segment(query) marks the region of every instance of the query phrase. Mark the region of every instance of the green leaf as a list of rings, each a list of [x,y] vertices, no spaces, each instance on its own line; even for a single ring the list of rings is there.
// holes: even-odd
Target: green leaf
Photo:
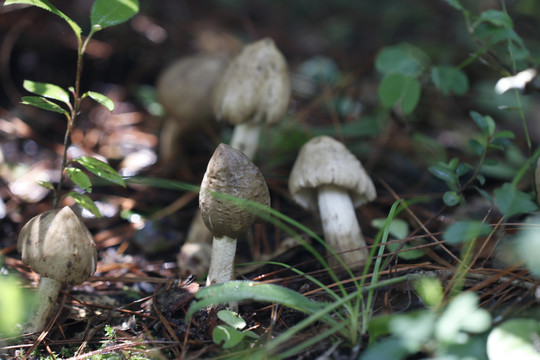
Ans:
[[[375,68],[381,73],[387,75],[397,73],[413,77],[419,76],[424,70],[429,59],[425,53],[420,48],[405,43],[392,46],[387,46],[380,51],[375,60]]]
[[[58,86],[53,84],[36,82],[28,80],[24,80],[23,87],[28,91],[41,96],[51,99],[57,100],[65,103],[69,105],[70,103],[70,99],[69,95],[65,90]]]
[[[91,198],[86,195],[77,193],[78,192],[72,191],[68,193],[67,192],[66,196],[71,196],[78,205],[87,210],[88,210],[93,213],[96,217],[101,218],[101,215],[99,210]]]
[[[136,14],[139,10],[139,4],[137,0],[96,0],[93,5],[91,12],[91,22],[92,28],[104,29],[104,28],[120,24],[128,20]]]
[[[121,186],[126,187],[125,182],[119,174],[111,167],[106,163],[93,157],[85,156],[80,158],[72,160],[80,164],[88,170],[99,177]]]
[[[444,193],[443,198],[443,202],[448,206],[452,207],[460,203],[461,198],[457,193],[456,191],[448,191]]]
[[[78,186],[82,189],[90,193],[91,193],[92,189],[92,184],[88,176],[81,170],[77,168],[69,167],[65,169],[66,173],[71,180]]]
[[[434,312],[426,310],[418,310],[398,315],[390,321],[389,326],[391,333],[400,338],[404,343],[406,347],[412,351],[416,351],[429,341],[432,335],[435,324],[435,316]],[[414,332],[410,330],[414,328]]]
[[[453,171],[441,165],[430,166],[429,169],[430,173],[435,176],[435,177],[448,183],[454,183],[456,179],[456,176]]]
[[[499,325],[492,330],[488,337],[486,350],[490,360],[522,359],[533,360],[540,360],[540,354],[537,343],[540,336],[540,323],[535,319],[516,318],[508,320]]]
[[[26,4],[36,6],[49,11],[55,14],[65,20],[71,27],[76,35],[78,39],[80,39],[81,29],[78,24],[71,19],[59,10],[51,3],[47,0],[6,0],[4,5],[19,4]]]
[[[479,333],[488,329],[491,325],[491,315],[485,310],[478,307],[478,298],[476,294],[471,292],[463,292],[454,298],[449,304],[437,322],[435,330],[435,335],[437,340],[443,343],[454,343],[458,342],[459,334],[463,331],[475,333]]]
[[[518,190],[512,183],[504,183],[502,187],[494,190],[495,202],[502,214],[508,217],[518,214],[536,211],[538,207],[532,200],[530,195]]]
[[[488,235],[492,231],[489,225],[480,221],[472,221],[458,221],[448,226],[446,230],[443,235],[443,239],[450,244],[455,245],[459,244],[463,242],[467,242],[472,240],[480,236]]]
[[[219,325],[214,328],[212,335],[212,339],[215,344],[221,345],[223,349],[226,349],[234,347],[242,341],[245,335],[242,332],[229,326]]]
[[[509,15],[503,11],[491,9],[489,10],[483,11],[477,21],[477,23],[483,22],[487,22],[497,26],[509,29],[513,29],[513,22]]]
[[[465,9],[458,0],[443,0],[451,6],[458,10],[462,11],[466,10]]]
[[[426,254],[422,250],[416,249],[412,249],[411,245],[406,244],[402,246],[400,243],[387,243],[386,247],[390,252],[394,252],[401,247],[401,249],[397,256],[403,259],[408,260],[412,260],[420,258]],[[389,234],[396,239],[405,239],[409,232],[408,226],[407,222],[401,219],[392,219],[388,227]],[[386,217],[372,220],[372,226],[378,229],[382,229],[385,225],[387,221]]]
[[[495,128],[495,123],[493,119],[488,115],[487,116],[483,116],[477,112],[471,110],[470,115],[471,117],[477,125],[482,131],[485,135],[493,135]]]
[[[440,304],[444,297],[442,285],[438,279],[433,277],[424,276],[414,282],[414,286],[420,297],[422,298],[423,302],[429,306],[434,307]]]
[[[192,302],[186,314],[186,319],[188,319],[196,312],[200,310],[213,305],[226,304],[232,302],[238,302],[248,300],[275,303],[280,304],[305,313],[311,314],[323,309],[328,305],[327,303],[312,301],[299,293],[284,287],[272,284],[263,284],[251,281],[229,281],[231,282],[216,284],[200,289],[195,296],[198,301]]]
[[[245,320],[236,313],[232,311],[226,310],[220,310],[217,314],[218,318],[229,326],[239,330],[243,329],[247,324],[246,324]]]
[[[57,104],[50,101],[42,97],[34,96],[23,96],[21,103],[27,105],[33,106],[44,110],[51,111],[66,115],[70,114],[63,108]]]
[[[469,147],[473,153],[480,157],[484,152],[485,151],[484,147],[478,140],[474,139],[469,139],[468,143]]]
[[[91,98],[100,104],[104,106],[110,111],[112,112],[114,109],[114,103],[111,99],[104,95],[100,93],[92,91],[88,91],[84,94],[83,94],[82,98],[84,98],[87,96]]]
[[[420,84],[415,78],[398,73],[394,73],[385,76],[381,82],[379,89],[379,97],[383,106],[390,109],[400,101],[402,110],[406,114],[411,114],[416,107],[420,98],[420,93],[421,89]]]
[[[520,231],[516,241],[516,251],[520,258],[520,260],[524,260],[527,267],[533,275],[538,278],[540,277],[540,257],[537,255],[540,254],[540,231],[537,230],[540,223],[540,216],[529,217],[523,225],[523,230]]]
[[[444,95],[448,95],[452,93],[458,95],[464,95],[468,90],[469,86],[468,79],[465,73],[461,70],[451,66],[441,65],[440,66],[436,66],[431,69],[431,74],[432,80],[434,84]]]
[[[54,191],[55,189],[52,183],[48,181],[38,180],[37,183],[38,185],[47,189],[52,190]]]

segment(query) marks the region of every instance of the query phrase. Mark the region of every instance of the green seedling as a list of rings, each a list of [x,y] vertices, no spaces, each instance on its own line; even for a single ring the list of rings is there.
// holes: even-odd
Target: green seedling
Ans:
[[[83,57],[90,41],[96,33],[106,28],[123,23],[128,20],[137,13],[139,8],[138,0],[96,0],[93,4],[90,16],[90,31],[83,40],[81,27],[47,0],[6,0],[4,5],[25,4],[36,6],[51,12],[66,21],[70,27],[77,40],[77,59],[75,75],[75,85],[66,90],[54,84],[25,80],[22,86],[28,91],[36,95],[22,97],[22,104],[33,106],[45,110],[62,114],[68,120],[64,140],[64,148],[60,180],[55,188],[51,183],[42,182],[41,185],[56,192],[52,207],[56,208],[62,196],[70,196],[82,207],[90,211],[96,216],[100,217],[100,213],[94,202],[84,193],[92,193],[92,182],[89,176],[75,165],[81,166],[89,172],[99,177],[125,187],[125,183],[118,173],[106,163],[100,160],[85,156],[68,162],[67,155],[67,150],[71,142],[71,134],[75,126],[80,110],[81,101],[87,97],[106,107],[111,112],[114,108],[114,103],[106,95],[93,91],[87,91],[81,94],[80,83],[83,66]],[[83,192],[70,191],[62,195],[62,190],[65,180],[70,178]]]
[[[217,313],[218,318],[224,323],[215,327],[212,333],[212,338],[215,344],[220,345],[225,349],[233,348],[242,342],[245,338],[258,339],[258,335],[251,331],[241,331],[247,325],[244,319],[234,312],[227,310],[222,310]]]

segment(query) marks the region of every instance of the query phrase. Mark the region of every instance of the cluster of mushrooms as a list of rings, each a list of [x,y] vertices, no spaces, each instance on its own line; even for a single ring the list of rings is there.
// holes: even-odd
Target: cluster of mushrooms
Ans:
[[[208,270],[207,285],[226,282],[234,278],[234,259],[236,251],[236,239],[248,231],[252,225],[263,219],[249,204],[254,202],[266,207],[270,206],[269,190],[261,172],[252,162],[257,150],[260,132],[263,127],[278,122],[286,113],[290,96],[290,83],[286,61],[271,39],[265,38],[244,47],[238,55],[230,61],[223,57],[212,55],[198,55],[182,59],[165,70],[157,81],[158,97],[167,112],[160,143],[162,160],[168,161],[176,155],[170,150],[176,147],[179,136],[213,117],[235,125],[230,145],[219,144],[209,162],[200,187],[199,202],[199,213],[195,215],[187,239],[178,256],[179,268],[200,275]],[[364,264],[368,254],[355,212],[356,207],[376,198],[375,187],[358,159],[340,142],[328,136],[320,136],[312,139],[301,148],[289,178],[289,190],[295,202],[302,207],[320,213],[325,242],[350,266],[355,268]],[[97,254],[93,237],[71,208],[65,207],[40,214],[29,221],[20,232],[17,247],[22,254],[22,261],[41,275],[37,306],[23,330],[27,332],[42,331],[50,317],[62,284],[75,285],[83,283],[96,270]],[[331,258],[333,265],[339,263]]]
[[[184,244],[178,256],[178,263],[181,273],[202,275],[208,270],[207,285],[232,280],[237,237],[245,233],[258,218],[242,204],[237,204],[229,198],[219,198],[220,194],[253,201],[270,207],[268,189],[261,173],[252,162],[256,154],[260,133],[264,126],[275,124],[285,116],[290,98],[290,84],[287,62],[272,39],[266,38],[247,45],[230,62],[224,61],[221,73],[215,66],[213,71],[203,71],[208,66],[202,61],[198,69],[193,57],[183,58],[164,71],[157,84],[158,94],[167,94],[158,97],[165,109],[176,119],[176,123],[192,124],[191,110],[178,111],[177,103],[184,92],[196,85],[179,72],[174,80],[172,70],[184,67],[197,74],[205,72],[204,90],[196,91],[200,99],[189,98],[194,105],[208,102],[204,112],[213,114],[213,118],[235,126],[230,145],[220,144],[210,160],[201,185],[199,200],[200,213],[195,215]],[[375,198],[376,192],[373,183],[356,157],[340,142],[328,136],[321,136],[313,139],[303,146],[292,169],[289,180],[289,188],[293,199],[302,207],[320,214],[325,239],[330,247],[352,268],[364,265],[368,252],[355,213],[355,208]],[[173,96],[166,83],[173,83],[181,92]],[[332,256],[329,260],[333,266],[340,263]],[[170,148],[162,150],[168,155]],[[169,132],[161,136],[171,136]]]

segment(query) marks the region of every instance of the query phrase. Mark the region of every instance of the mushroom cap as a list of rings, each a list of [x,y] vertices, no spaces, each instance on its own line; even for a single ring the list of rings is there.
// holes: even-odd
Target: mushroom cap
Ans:
[[[252,201],[268,206],[270,205],[269,191],[265,181],[260,171],[249,159],[244,153],[222,143],[216,149],[208,164],[207,169],[201,184],[199,199],[199,205],[203,221],[214,236],[236,238],[247,231],[252,224],[259,220],[257,215],[243,204],[236,204],[234,200],[216,196],[214,192]]]
[[[214,94],[213,108],[218,120],[223,119],[234,125],[248,121],[256,123],[264,122],[271,124],[279,122],[286,112],[290,97],[290,82],[286,60],[270,38],[265,38],[245,46],[241,52],[231,61],[217,85]]]
[[[211,95],[216,82],[220,77],[229,60],[224,56],[208,54],[199,54],[182,58],[164,69],[157,80],[156,87],[157,98],[164,108],[167,113],[175,120],[182,123],[186,126],[196,126],[202,121],[209,120],[213,118]]]
[[[34,217],[26,223],[19,233],[17,249],[22,255],[22,262],[43,276],[71,285],[77,285],[82,283],[96,270],[97,252],[93,238],[87,227],[82,223],[70,207],[67,206],[59,210],[48,211]]]
[[[373,183],[360,162],[342,143],[328,136],[320,136],[312,139],[302,146],[289,176],[289,190],[294,200],[305,209],[316,211],[318,207],[318,199],[317,188],[322,185],[333,185],[341,187],[348,191],[355,207],[359,206],[376,198],[376,191]]]

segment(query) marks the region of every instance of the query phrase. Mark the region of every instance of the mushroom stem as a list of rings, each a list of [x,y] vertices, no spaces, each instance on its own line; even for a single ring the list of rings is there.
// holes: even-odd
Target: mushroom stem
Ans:
[[[62,283],[51,278],[42,276],[36,294],[36,305],[29,318],[24,326],[24,333],[31,333],[43,330],[55,304],[62,285]]]
[[[354,263],[363,264],[368,255],[366,244],[361,232],[356,216],[353,204],[349,194],[345,189],[332,185],[321,185],[318,189],[318,205],[325,238],[330,248],[340,255],[346,264],[350,265]],[[330,262],[333,266],[338,264],[337,259],[331,259]],[[349,251],[354,249],[358,249],[359,253]]]
[[[207,286],[218,283],[222,283],[230,281],[233,277],[234,257],[235,257],[237,240],[235,238],[231,238],[227,236],[214,236],[213,241],[211,259],[209,271],[206,283]]]
[[[230,144],[230,146],[234,148],[243,152],[249,159],[253,159],[256,153],[258,146],[261,129],[261,125],[257,123],[244,122],[244,123],[236,124],[234,128]]]

